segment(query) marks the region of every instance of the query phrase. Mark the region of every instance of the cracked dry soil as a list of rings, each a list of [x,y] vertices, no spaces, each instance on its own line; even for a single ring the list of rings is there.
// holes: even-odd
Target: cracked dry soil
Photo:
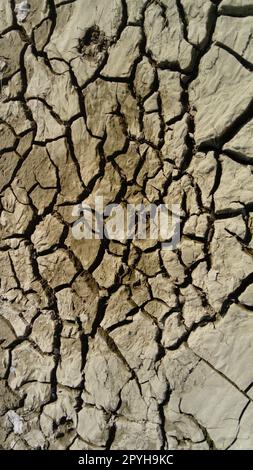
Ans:
[[[0,0],[0,168],[1,213],[0,408],[0,444],[3,449],[253,449],[253,239],[253,133],[253,0],[28,0]],[[103,196],[106,204],[114,202],[181,204],[181,241],[176,251],[161,250],[161,243],[153,240],[129,240],[124,243],[111,240],[74,240],[71,231],[73,206],[83,201],[94,205],[94,196]]]

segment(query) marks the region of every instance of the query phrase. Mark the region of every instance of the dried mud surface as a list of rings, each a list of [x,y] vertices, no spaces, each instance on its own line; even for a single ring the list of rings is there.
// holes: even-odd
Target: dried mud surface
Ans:
[[[0,356],[0,443],[2,449],[253,449],[253,390],[252,356],[253,352],[253,172],[253,79],[253,0],[32,0],[28,1],[0,0],[0,63],[1,85],[0,116],[1,265]],[[74,240],[71,232],[73,207],[84,200],[92,206],[95,196],[103,196],[106,202],[180,204],[182,238],[176,252],[163,251],[159,241]]]

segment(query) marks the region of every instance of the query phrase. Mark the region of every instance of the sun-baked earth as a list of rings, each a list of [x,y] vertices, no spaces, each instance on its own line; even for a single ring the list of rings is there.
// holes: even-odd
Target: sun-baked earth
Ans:
[[[253,0],[18,0],[0,0],[0,166],[1,226],[0,269],[1,273],[0,330],[0,446],[4,449],[253,449],[253,165]],[[176,251],[163,250],[160,242],[153,240],[75,240],[71,231],[74,205],[83,201],[92,206],[96,196],[103,196],[105,203],[180,204],[182,238]]]

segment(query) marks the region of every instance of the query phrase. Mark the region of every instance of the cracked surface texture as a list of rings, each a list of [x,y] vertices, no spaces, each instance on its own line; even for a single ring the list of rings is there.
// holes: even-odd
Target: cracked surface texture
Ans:
[[[0,260],[0,445],[2,449],[63,449],[78,450],[101,449],[253,449],[252,421],[253,417],[253,171],[253,0],[28,0],[0,0],[0,229],[1,233]],[[182,237],[176,251],[166,251],[155,240],[75,240],[71,232],[74,205],[84,201],[93,206],[95,196],[103,196],[105,203],[180,204]]]

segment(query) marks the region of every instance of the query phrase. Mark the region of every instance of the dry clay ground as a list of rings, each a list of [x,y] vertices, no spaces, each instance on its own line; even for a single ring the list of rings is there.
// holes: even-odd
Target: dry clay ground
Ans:
[[[253,449],[253,239],[253,142],[252,138],[253,102],[253,0],[32,0],[26,1],[0,0],[0,67],[1,79],[0,124],[1,210],[0,423],[0,442],[3,449]],[[163,250],[158,240],[128,240],[124,243],[111,240],[75,240],[71,231],[73,206],[84,200],[92,206],[97,195],[103,196],[106,204],[113,202],[180,204],[182,239],[176,251]]]

